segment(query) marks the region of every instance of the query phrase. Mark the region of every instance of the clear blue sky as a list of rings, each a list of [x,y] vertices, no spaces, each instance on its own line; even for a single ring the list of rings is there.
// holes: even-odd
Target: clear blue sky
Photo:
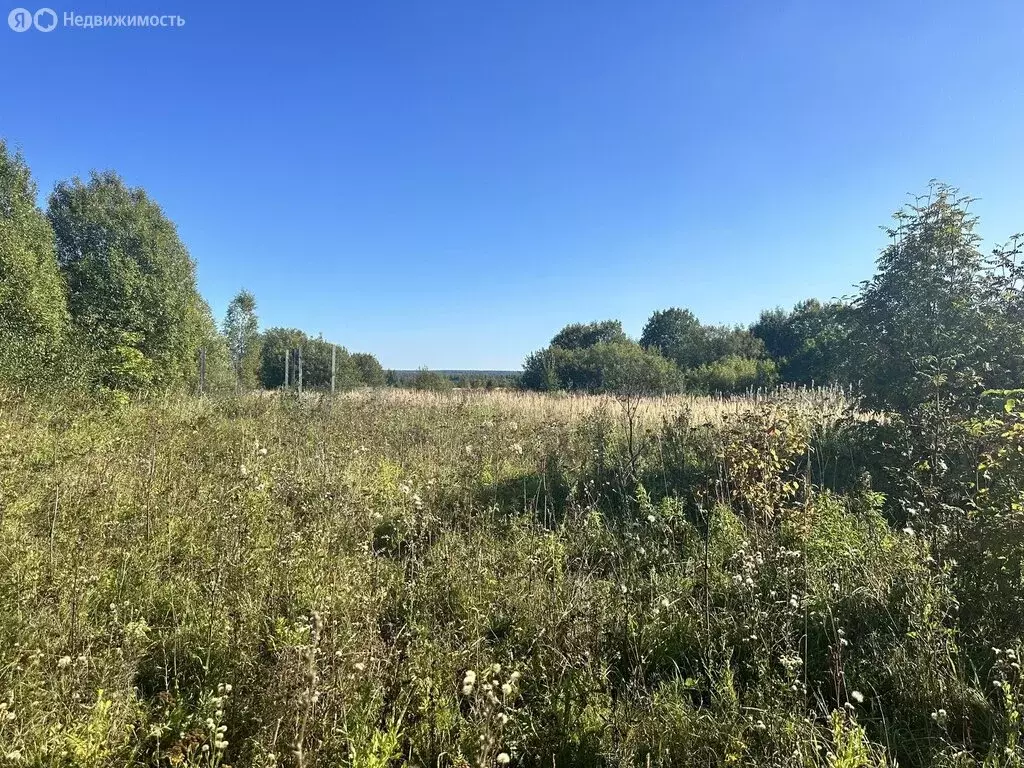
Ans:
[[[870,275],[890,212],[937,176],[981,198],[982,234],[993,242],[1024,228],[1024,2],[827,2],[685,2],[681,0],[439,0],[307,3],[83,0],[53,9],[81,14],[178,13],[187,20],[183,29],[67,29],[19,34],[0,27],[0,66],[8,77],[0,106],[0,135],[24,151],[45,196],[58,179],[110,167],[149,191],[176,223],[198,266],[200,288],[218,316],[241,285],[256,293],[263,324],[297,327],[379,356],[385,367],[514,368],[567,322],[618,317],[635,336],[653,309],[685,305],[707,322],[751,322],[764,307],[849,294],[852,284]]]

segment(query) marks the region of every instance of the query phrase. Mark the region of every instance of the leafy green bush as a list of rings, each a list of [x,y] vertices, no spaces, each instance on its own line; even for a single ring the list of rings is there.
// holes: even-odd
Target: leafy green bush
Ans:
[[[553,390],[559,389],[598,393],[653,393],[678,391],[680,384],[679,371],[673,363],[660,355],[643,349],[633,341],[619,342],[601,342],[589,347],[577,349],[565,349],[555,346],[533,354],[526,362],[522,380],[525,387],[530,389]]]
[[[429,370],[425,368],[419,370],[410,382],[412,387],[417,390],[438,392],[442,392],[450,390],[454,388],[454,382],[447,376],[439,372]]]
[[[697,392],[735,394],[758,388],[767,388],[775,385],[778,380],[777,366],[773,360],[756,359],[732,356],[723,358],[686,372],[685,377],[687,388]]]

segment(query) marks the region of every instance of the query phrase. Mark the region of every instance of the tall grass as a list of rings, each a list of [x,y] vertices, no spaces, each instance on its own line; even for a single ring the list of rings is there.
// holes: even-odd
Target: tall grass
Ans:
[[[937,558],[933,540],[893,524],[871,480],[859,481],[860,425],[876,423],[837,392],[778,392],[725,400],[675,396],[641,401],[510,393],[363,391],[337,397],[170,399],[111,408],[0,396],[0,765],[115,766],[600,766],[604,765],[915,766],[1018,766],[1020,627],[1009,626],[995,649],[959,623],[957,576],[973,564]]]

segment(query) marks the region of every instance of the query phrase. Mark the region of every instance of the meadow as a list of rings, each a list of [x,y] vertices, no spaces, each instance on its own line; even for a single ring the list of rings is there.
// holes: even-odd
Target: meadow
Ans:
[[[900,454],[922,431],[862,410],[840,390],[785,390],[738,398],[573,396],[538,394],[360,390],[333,398],[266,393],[208,398],[162,396],[115,406],[91,399],[0,396],[0,760],[4,766],[842,766],[1020,766],[1020,528],[1015,517],[985,517],[985,498],[1006,510],[998,469],[1021,452],[1013,402],[996,422],[967,425],[956,450],[974,483],[974,511],[955,519],[931,467],[900,465]]]

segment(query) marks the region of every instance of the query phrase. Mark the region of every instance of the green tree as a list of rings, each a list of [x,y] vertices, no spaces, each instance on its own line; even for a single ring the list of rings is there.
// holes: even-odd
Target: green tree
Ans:
[[[357,370],[361,383],[367,386],[376,387],[385,385],[385,373],[380,363],[374,355],[367,353],[351,353],[351,359]]]
[[[626,341],[627,337],[622,328],[621,320],[609,320],[582,324],[578,323],[565,326],[550,342],[551,346],[566,349],[581,349],[593,346],[599,343],[617,342]]]
[[[856,326],[853,338],[857,368],[856,373],[871,404],[904,411],[926,402],[968,402],[982,390],[986,369],[999,354],[992,343],[998,341],[990,332],[994,318],[987,301],[985,261],[979,249],[980,238],[975,231],[977,220],[968,210],[971,200],[945,184],[933,183],[927,194],[894,215],[895,225],[886,229],[893,242],[879,255],[875,277],[865,282],[855,300]]]
[[[270,389],[282,386],[284,382],[284,357],[286,350],[302,350],[303,389],[330,389],[331,380],[332,350],[336,356],[336,388],[341,391],[359,386],[361,382],[359,369],[345,348],[334,344],[320,337],[312,338],[299,329],[271,328],[262,334],[259,375],[261,386]],[[292,387],[296,384],[298,372],[295,357],[290,364],[289,382]]]
[[[1024,235],[1018,234],[1011,237],[1008,243],[996,247],[988,261],[985,282],[985,302],[989,310],[991,347],[994,351],[986,371],[986,386],[998,389],[1011,389],[1019,387],[1024,380]]]
[[[432,391],[439,392],[448,391],[454,388],[454,383],[451,378],[439,372],[421,368],[411,380],[411,386],[415,389],[423,391]]]
[[[845,359],[848,354],[847,340],[851,318],[850,306],[840,302],[822,303],[814,299],[799,302],[789,313],[780,308],[762,312],[760,318],[751,328],[752,335],[760,340],[769,356],[776,362],[781,381],[803,385],[835,383],[843,380]]]
[[[671,361],[657,352],[646,350],[633,341],[621,342],[603,342],[592,347],[584,352],[583,366],[597,373],[599,377],[594,391],[625,395],[656,394],[678,391],[681,381],[678,367]]]
[[[128,187],[115,173],[94,173],[87,184],[77,179],[58,184],[50,198],[48,215],[56,236],[58,261],[67,282],[71,319],[90,347],[96,352],[98,382],[109,389],[126,390],[165,388],[186,383],[195,373],[197,351],[203,340],[202,301],[197,291],[194,264],[171,222],[142,189]]]
[[[705,328],[689,309],[670,308],[665,310],[655,311],[648,320],[643,330],[640,340],[641,347],[657,350],[667,358],[673,361],[683,370],[695,367],[707,361],[707,337]]]
[[[645,348],[659,351],[684,371],[697,368],[725,358],[736,357],[756,359],[765,356],[765,351],[761,340],[753,336],[748,329],[738,326],[716,325],[703,325],[689,310],[677,308],[655,311],[646,324],[639,343]]]
[[[704,330],[706,347],[703,364],[726,358],[735,357],[754,359],[764,358],[766,354],[764,346],[760,340],[752,335],[748,329],[741,326],[718,325],[716,326],[705,326]]]
[[[525,389],[539,391],[556,391],[564,388],[558,376],[571,356],[571,352],[561,347],[551,346],[530,354],[524,363],[521,379],[521,386]]]
[[[228,348],[237,388],[250,389],[257,385],[260,356],[260,336],[258,326],[258,317],[256,313],[256,300],[252,293],[243,289],[229,303],[223,325],[223,332]]]
[[[206,364],[205,381],[205,391],[225,393],[235,391],[238,385],[227,339],[218,330],[213,314],[205,300],[201,300],[199,311],[200,317],[199,347],[205,351]],[[190,375],[187,383],[190,388],[195,389],[198,384],[198,370]]]
[[[308,356],[313,365],[311,372],[310,386],[317,386],[326,389],[330,389],[331,373],[332,350],[334,351],[336,368],[335,379],[335,386],[338,391],[349,390],[363,385],[360,370],[345,347],[331,343],[320,337],[311,340],[308,346]]]
[[[675,364],[656,352],[644,349],[634,341],[600,342],[588,347],[569,349],[553,346],[533,354],[526,360],[521,382],[524,388],[545,391],[564,390],[600,393],[635,394],[677,391],[680,385],[679,370]]]
[[[308,340],[307,336],[302,330],[274,327],[266,330],[261,334],[259,376],[260,384],[267,389],[277,388],[284,385],[285,377],[285,365],[284,358],[286,351],[305,346]],[[295,383],[296,370],[292,369],[289,375],[289,383]]]
[[[53,231],[46,218],[36,205],[36,188],[29,169],[20,154],[11,154],[4,142],[0,141],[0,379],[21,384],[42,384],[53,373],[67,330],[67,308],[64,284],[56,261]]]

